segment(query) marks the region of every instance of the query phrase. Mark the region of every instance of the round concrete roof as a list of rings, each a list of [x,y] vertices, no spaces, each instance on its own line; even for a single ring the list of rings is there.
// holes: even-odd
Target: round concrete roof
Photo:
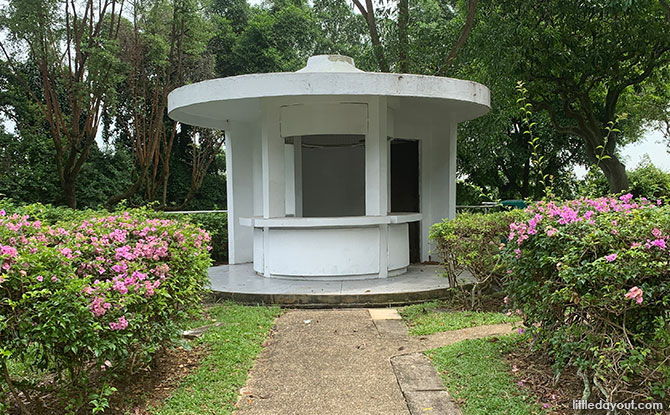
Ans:
[[[261,113],[261,100],[285,97],[291,103],[301,103],[300,97],[339,97],[349,102],[368,96],[388,96],[388,106],[398,111],[421,108],[436,114],[441,114],[457,122],[474,119],[488,112],[490,108],[490,90],[477,82],[441,77],[420,75],[366,72],[356,69],[351,58],[337,55],[321,55],[310,58],[306,67],[296,72],[253,74],[214,79],[180,87],[170,93],[168,99],[168,113],[171,118],[190,125],[223,129],[227,120],[248,122],[258,119]]]

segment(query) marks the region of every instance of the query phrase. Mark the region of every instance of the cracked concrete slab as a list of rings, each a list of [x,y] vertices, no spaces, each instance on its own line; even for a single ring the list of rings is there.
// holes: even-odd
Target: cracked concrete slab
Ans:
[[[460,415],[460,411],[444,387],[443,382],[429,358],[422,353],[413,353],[405,355],[396,356],[391,358],[391,363],[399,385],[406,400],[411,415],[430,413],[444,415]]]

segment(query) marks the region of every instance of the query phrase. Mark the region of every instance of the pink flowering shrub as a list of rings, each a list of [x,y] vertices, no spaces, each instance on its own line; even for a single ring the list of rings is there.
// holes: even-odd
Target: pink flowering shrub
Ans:
[[[535,343],[553,358],[558,375],[568,366],[575,367],[585,386],[585,394],[615,402],[646,396],[652,399],[669,401],[670,384],[670,208],[646,199],[635,200],[628,194],[617,198],[581,199],[565,202],[539,202],[526,210],[527,219],[512,223],[509,227],[504,255],[509,272],[506,287],[509,310],[522,310],[528,332],[536,339]]]
[[[21,362],[33,369],[55,374],[48,383],[33,384],[30,379],[14,379],[13,389],[40,393],[75,391],[64,397],[72,414],[88,406],[89,396],[107,396],[110,388],[106,379],[136,371],[150,361],[154,352],[178,336],[180,322],[199,309],[207,280],[207,269],[210,263],[208,233],[187,222],[153,217],[149,210],[136,210],[111,214],[88,212],[72,214],[76,219],[42,222],[39,209],[32,217],[18,209],[16,213],[0,212],[0,361],[4,367],[8,361]]]

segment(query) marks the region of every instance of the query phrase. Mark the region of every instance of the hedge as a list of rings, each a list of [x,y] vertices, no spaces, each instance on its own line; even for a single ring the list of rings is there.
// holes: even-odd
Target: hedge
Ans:
[[[508,211],[485,214],[477,213],[460,213],[452,220],[445,220],[432,226],[430,236],[435,243],[435,251],[445,266],[446,272],[450,287],[457,287],[457,277],[464,271],[470,273],[474,279],[471,294],[471,308],[475,307],[475,303],[481,296],[481,291],[489,286],[500,287],[507,268],[501,256],[501,250],[509,232],[509,225],[516,220],[522,218],[525,213],[521,210]]]

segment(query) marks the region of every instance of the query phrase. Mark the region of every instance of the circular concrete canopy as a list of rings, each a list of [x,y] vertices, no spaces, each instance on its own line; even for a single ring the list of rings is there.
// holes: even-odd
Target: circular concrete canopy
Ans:
[[[397,111],[417,111],[426,112],[458,122],[477,118],[490,110],[490,90],[477,82],[441,77],[420,75],[366,72],[356,69],[351,58],[338,55],[322,55],[309,58],[307,66],[296,72],[253,74],[214,79],[180,87],[170,93],[168,99],[168,114],[172,119],[194,126],[224,129],[227,121],[249,122],[259,119],[263,101],[283,98],[283,105],[303,103],[307,97],[335,97],[345,102],[355,102],[362,97],[377,96],[386,96],[389,107]]]

